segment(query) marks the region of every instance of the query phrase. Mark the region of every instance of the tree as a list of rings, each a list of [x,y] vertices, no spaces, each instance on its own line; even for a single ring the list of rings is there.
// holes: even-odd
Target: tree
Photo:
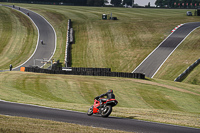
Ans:
[[[163,0],[156,0],[155,5],[158,6],[163,7]]]
[[[150,7],[150,1],[148,4],[148,7]]]
[[[104,4],[104,0],[94,0],[94,6],[103,6]]]
[[[92,6],[94,5],[94,0],[87,0],[87,5]]]
[[[104,3],[109,3],[108,0],[104,0]]]
[[[113,4],[115,6],[119,6],[122,2],[122,0],[111,0],[111,4]]]
[[[104,4],[104,0],[87,0],[87,5],[92,6],[103,6]]]
[[[133,5],[132,2],[134,3],[134,0],[123,0],[123,5],[128,4],[126,5],[131,5],[132,6]]]
[[[132,0],[132,8],[134,5],[134,0]]]

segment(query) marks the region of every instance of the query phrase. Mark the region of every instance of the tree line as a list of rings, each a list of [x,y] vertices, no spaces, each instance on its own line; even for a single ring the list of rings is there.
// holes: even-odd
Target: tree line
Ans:
[[[89,6],[104,6],[106,2],[107,4],[108,2],[108,0],[0,0],[0,2],[8,2],[19,3],[36,3],[53,4],[61,4],[72,5]],[[200,8],[200,0],[156,0],[155,3],[156,6],[159,7],[177,8],[195,8],[199,6]],[[126,4],[127,5],[133,6],[134,4],[134,0],[111,0],[111,4],[114,6],[121,6]],[[149,2],[147,7],[150,7],[150,3]]]
[[[199,6],[200,6],[200,0],[156,0],[155,5],[158,7],[162,7],[177,8],[195,8]]]
[[[107,3],[109,2],[106,0],[0,0],[0,2],[6,2],[21,3],[41,3],[56,4],[66,4],[75,5],[90,6],[104,6],[106,2]],[[134,2],[134,0],[111,0],[111,4],[113,4],[115,6],[119,6],[127,4],[128,5],[132,5]]]
[[[1,2],[5,2],[20,3],[40,3],[43,4],[41,3],[48,4],[66,4],[75,5],[79,5],[86,6],[87,0],[0,0]]]

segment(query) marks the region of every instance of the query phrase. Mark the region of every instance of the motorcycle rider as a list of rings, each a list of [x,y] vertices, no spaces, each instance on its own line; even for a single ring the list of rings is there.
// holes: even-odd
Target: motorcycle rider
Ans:
[[[96,107],[99,108],[103,107],[103,106],[102,102],[105,101],[107,101],[109,99],[115,99],[115,95],[113,94],[113,90],[111,89],[109,90],[108,91],[108,92],[104,94],[98,95],[100,96],[95,97],[96,100],[100,101],[100,106]],[[106,96],[108,97],[106,98],[101,98],[105,96]]]

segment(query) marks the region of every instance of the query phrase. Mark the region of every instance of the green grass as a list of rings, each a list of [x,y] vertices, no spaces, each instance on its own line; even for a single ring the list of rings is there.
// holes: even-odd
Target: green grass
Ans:
[[[119,104],[114,109],[112,115],[121,117],[152,121],[195,127],[199,128],[200,122],[200,86],[187,83],[199,84],[199,66],[192,72],[191,77],[187,78],[181,83],[172,82],[168,80],[173,80],[180,74],[190,65],[199,58],[199,50],[198,40],[199,29],[191,34],[179,47],[166,62],[155,77],[155,79],[142,80],[132,79],[101,77],[59,75],[37,74],[32,73],[10,72],[0,73],[0,99],[9,101],[33,104],[57,108],[73,110],[85,112],[92,105],[94,97],[105,92],[109,89],[114,89]],[[72,45],[72,67],[110,67],[114,71],[130,72],[164,39],[169,35],[174,27],[182,23],[199,21],[199,17],[187,17],[185,14],[187,10],[161,9],[136,9],[93,7],[59,6],[24,4],[15,4],[33,10],[42,15],[52,24],[56,31],[57,35],[57,47],[54,59],[64,61],[64,56],[66,41],[67,22],[69,18],[72,19],[73,26],[75,33],[75,44]],[[20,55],[21,61],[25,61],[22,55],[29,57],[31,49],[12,50],[12,52],[6,52],[6,49],[9,50],[18,48],[16,44],[26,44],[23,40],[31,41],[30,44],[34,47],[33,41],[37,41],[37,36],[35,31],[25,16],[13,10],[0,6],[0,30],[0,38],[6,42],[0,44],[3,45],[0,55],[2,63],[8,60],[3,56],[17,55],[19,54],[10,54],[20,50],[23,54]],[[119,20],[115,21],[101,20],[101,15],[105,13],[110,15],[111,11]],[[0,68],[6,68],[10,63],[19,59],[19,57],[10,59],[5,66]],[[4,18],[6,13],[9,17]],[[1,34],[6,31],[7,35]],[[26,36],[30,32],[30,37]],[[2,55],[2,51],[7,54]],[[21,41],[25,43],[17,43]]]
[[[10,64],[12,64],[14,68],[26,61],[31,55],[35,49],[35,48],[37,41],[37,32],[31,21],[24,15],[21,13],[12,9],[1,6],[0,7],[0,63],[0,69],[8,69]]]
[[[22,5],[38,12],[47,18],[54,26],[58,34],[58,48],[54,58],[63,61],[64,59],[64,52],[62,48],[65,46],[66,27],[66,23],[69,18],[72,19],[74,31],[75,31],[75,43],[72,47],[72,66],[77,67],[110,67],[114,71],[118,71],[129,72],[133,71],[146,56],[164,39],[171,33],[170,31],[176,26],[183,23],[199,21],[199,17],[189,17],[185,15],[186,10],[182,9],[181,10],[151,9],[132,9],[116,8],[82,7],[60,6],[51,6],[43,5],[36,9],[35,5]],[[197,30],[190,35],[180,47],[174,53],[164,65],[155,77],[162,79],[173,80],[183,72],[194,61],[199,58],[199,48],[198,41],[199,43],[198,35],[199,30]],[[103,13],[110,14],[111,12],[120,20],[114,21],[105,21],[101,20],[101,16]],[[52,19],[56,17],[61,19]]]
[[[133,71],[148,54],[164,39],[171,33],[170,31],[176,26],[182,23],[190,22],[199,21],[199,17],[186,17],[186,10],[176,10],[172,9],[168,10],[164,9],[134,9],[116,8],[94,7],[59,6],[42,5],[26,4],[15,4],[35,11],[41,14],[52,24],[55,29],[57,33],[58,39],[58,46],[54,57],[52,58],[59,59],[63,62],[64,60],[64,48],[66,44],[66,40],[67,22],[69,18],[72,19],[73,26],[75,33],[75,43],[72,47],[72,67],[110,67],[114,71],[118,71],[129,72]],[[119,20],[115,21],[111,21],[107,20],[105,21],[101,20],[101,15],[105,13],[109,15],[112,11],[113,16],[117,16]]]
[[[109,67],[113,71],[132,72],[150,52],[166,38],[174,27],[182,23],[193,22],[198,22],[200,17],[194,16],[190,17],[186,16],[186,9],[140,9],[134,8],[130,9],[120,8],[94,7],[61,6],[25,4],[15,4],[32,10],[33,10],[44,16],[53,26],[55,28],[57,35],[57,47],[56,52],[53,58],[62,62],[64,62],[64,57],[66,41],[67,23],[68,19],[72,19],[73,26],[75,33],[75,44],[72,45],[72,67]],[[190,35],[171,56],[155,76],[155,78],[170,80],[174,80],[178,76],[190,65],[197,59],[199,58],[199,48],[198,41],[199,43],[198,35],[199,30],[198,29]],[[117,21],[101,20],[101,15],[105,13],[109,15],[112,11],[113,16],[119,17]],[[194,77],[192,80],[200,81]],[[195,11],[190,9],[191,12]]]
[[[3,133],[24,133],[31,132],[50,133],[59,133],[63,132],[74,133],[95,133],[93,132],[99,133],[103,133],[107,132],[112,133],[127,133],[129,132],[124,132],[122,131],[105,129],[101,128],[91,127],[73,124],[61,122],[57,122],[48,120],[43,120],[28,118],[18,117],[8,116],[4,116],[0,115],[0,132]]]
[[[191,83],[196,85],[200,85],[200,72],[199,74],[200,70],[200,65],[198,65],[189,75],[188,77],[183,80],[183,82],[187,83]]]
[[[0,74],[0,99],[15,102],[32,104],[50,107],[86,112],[93,103],[94,97],[106,92],[109,89],[113,89],[119,104],[114,109],[112,115],[114,116],[144,120],[188,126],[199,127],[200,123],[199,117],[200,113],[200,86],[182,83],[178,83],[162,80],[143,80],[120,78],[101,77],[85,76],[56,75],[15,72],[5,72]]]
[[[199,43],[200,39],[199,37],[200,31],[199,27],[198,29],[191,33],[191,35],[186,38],[186,39],[176,50],[168,59],[161,68],[155,76],[154,78],[156,78],[168,80],[173,80],[179,76],[182,73],[200,57],[200,47]],[[198,72],[199,68],[198,66],[188,77],[187,76],[184,82],[200,85],[199,70]]]

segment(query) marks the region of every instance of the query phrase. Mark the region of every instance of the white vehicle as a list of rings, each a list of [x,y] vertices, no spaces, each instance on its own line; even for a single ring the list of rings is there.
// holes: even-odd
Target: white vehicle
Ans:
[[[191,11],[187,11],[187,16],[192,16],[192,12]]]

